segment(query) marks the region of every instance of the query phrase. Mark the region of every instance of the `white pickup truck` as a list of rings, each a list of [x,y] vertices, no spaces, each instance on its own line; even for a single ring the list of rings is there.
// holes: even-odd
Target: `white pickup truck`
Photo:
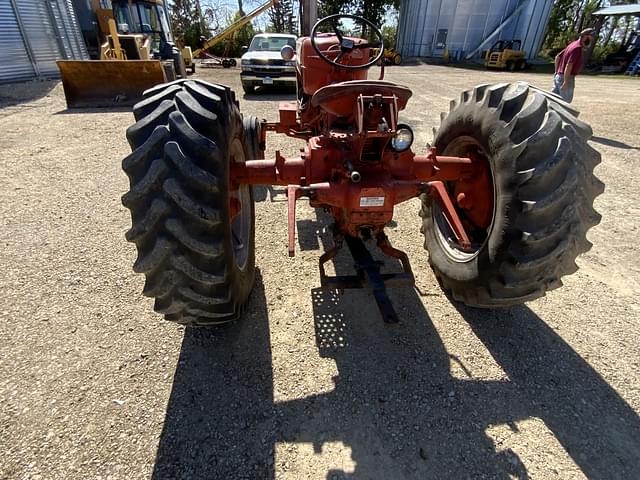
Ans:
[[[253,93],[256,86],[269,85],[291,86],[296,87],[295,59],[288,61],[283,59],[280,52],[283,46],[290,45],[294,50],[296,46],[296,36],[287,34],[265,33],[254,36],[248,49],[241,57],[241,78],[243,90],[247,93]]]

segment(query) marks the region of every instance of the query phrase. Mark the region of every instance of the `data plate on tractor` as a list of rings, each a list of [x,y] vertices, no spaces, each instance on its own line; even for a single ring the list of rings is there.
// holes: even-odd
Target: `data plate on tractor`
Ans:
[[[360,207],[380,207],[384,206],[385,196],[361,196],[360,199]]]

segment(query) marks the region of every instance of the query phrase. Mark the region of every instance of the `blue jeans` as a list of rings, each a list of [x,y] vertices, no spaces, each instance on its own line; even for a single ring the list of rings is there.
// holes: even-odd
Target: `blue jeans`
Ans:
[[[575,76],[571,78],[569,86],[563,90],[560,88],[564,81],[564,74],[554,74],[552,93],[559,95],[562,99],[571,104],[574,94],[575,84]]]

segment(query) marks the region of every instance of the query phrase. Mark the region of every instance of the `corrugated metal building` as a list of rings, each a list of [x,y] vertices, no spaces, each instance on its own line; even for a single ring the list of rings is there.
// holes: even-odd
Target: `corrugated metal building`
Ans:
[[[71,0],[0,0],[0,83],[4,83],[28,80],[36,78],[50,78],[59,76],[55,60],[60,59],[88,59],[87,50],[76,19]]]
[[[541,47],[545,30],[554,0],[403,0],[401,4],[397,41],[397,47],[403,57],[437,57],[442,56],[446,47],[452,59],[479,58],[482,52],[501,39],[522,41],[522,49],[527,52],[527,58],[534,58]]]

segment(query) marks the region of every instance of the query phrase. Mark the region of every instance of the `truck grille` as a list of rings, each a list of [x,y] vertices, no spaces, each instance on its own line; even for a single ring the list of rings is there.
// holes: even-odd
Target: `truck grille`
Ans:
[[[281,59],[255,59],[250,62],[255,65],[265,65],[267,64],[273,66],[284,66],[285,64],[285,60]]]
[[[262,68],[258,66],[252,68],[253,71],[257,73],[263,73],[267,74],[272,73],[280,73],[285,69],[279,68]]]

